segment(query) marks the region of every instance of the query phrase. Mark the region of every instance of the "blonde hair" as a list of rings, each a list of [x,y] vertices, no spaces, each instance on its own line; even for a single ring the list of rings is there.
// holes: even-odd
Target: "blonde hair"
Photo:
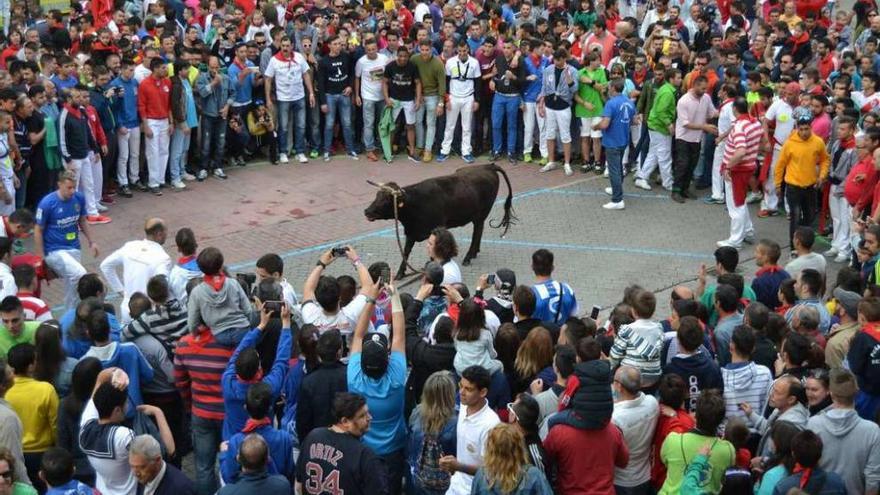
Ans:
[[[524,436],[516,425],[505,423],[501,423],[490,430],[486,444],[483,471],[489,488],[497,487],[500,492],[511,493],[520,483],[527,464]]]
[[[553,342],[549,331],[542,327],[534,327],[529,333],[518,349],[514,365],[516,372],[522,377],[526,378],[534,376],[540,371],[548,366],[552,365],[554,353]]]
[[[455,412],[456,384],[449,371],[439,371],[430,375],[425,382],[421,396],[420,411],[423,430],[427,434],[438,435]]]

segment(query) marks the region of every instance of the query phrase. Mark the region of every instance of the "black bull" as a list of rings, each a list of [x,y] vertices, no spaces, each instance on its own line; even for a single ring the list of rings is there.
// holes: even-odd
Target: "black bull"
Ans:
[[[499,173],[503,176],[508,189],[508,194],[504,204],[504,215],[498,224],[489,223],[494,228],[504,228],[503,237],[516,219],[512,211],[512,188],[506,172],[494,163],[460,168],[454,174],[432,178],[402,188],[394,182],[380,184],[370,183],[379,188],[375,199],[363,212],[369,221],[395,218],[394,201],[397,201],[397,215],[404,228],[406,239],[402,262],[395,278],[403,278],[408,258],[415,243],[426,240],[436,227],[454,228],[473,223],[473,232],[471,244],[462,264],[467,266],[479,253],[484,224],[492,209],[499,190]]]

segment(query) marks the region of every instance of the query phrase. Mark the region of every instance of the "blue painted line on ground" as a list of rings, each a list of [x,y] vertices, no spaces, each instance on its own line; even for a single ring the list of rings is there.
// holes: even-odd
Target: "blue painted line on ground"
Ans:
[[[603,191],[575,191],[563,189],[555,189],[546,191],[546,193],[564,195],[589,196],[609,196]],[[634,193],[629,193],[625,192],[623,197],[629,197],[647,199],[668,199],[671,197],[667,194]]]

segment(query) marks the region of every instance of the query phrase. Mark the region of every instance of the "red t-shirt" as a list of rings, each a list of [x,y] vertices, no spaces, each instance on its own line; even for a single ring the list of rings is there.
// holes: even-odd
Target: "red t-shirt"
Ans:
[[[655,489],[659,490],[665,482],[667,470],[660,458],[660,453],[663,442],[670,433],[684,433],[695,427],[695,420],[683,409],[676,410],[676,416],[671,417],[661,414],[659,417],[652,445],[652,451],[651,482]]]
[[[846,178],[844,186],[844,195],[850,205],[859,209],[863,209],[871,198],[877,181],[877,172],[874,166],[874,161],[872,155],[868,154],[853,166]],[[863,176],[862,181],[856,181],[856,176]]]
[[[555,488],[556,493],[569,493],[597,495],[614,495],[614,467],[625,467],[629,460],[629,452],[619,428],[609,421],[602,430],[584,430],[561,424],[553,426],[543,444],[547,456],[551,464],[558,467],[557,480]]]

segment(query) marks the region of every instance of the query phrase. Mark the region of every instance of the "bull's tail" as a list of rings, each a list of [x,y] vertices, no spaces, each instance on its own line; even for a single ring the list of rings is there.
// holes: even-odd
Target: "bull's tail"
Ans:
[[[499,166],[492,164],[493,171],[500,173],[504,179],[508,189],[508,194],[504,204],[504,214],[500,222],[489,221],[490,227],[497,228],[503,227],[505,229],[500,236],[504,237],[508,231],[511,225],[515,224],[517,220],[512,208],[512,200],[513,198],[512,187],[507,174],[504,169]]]

